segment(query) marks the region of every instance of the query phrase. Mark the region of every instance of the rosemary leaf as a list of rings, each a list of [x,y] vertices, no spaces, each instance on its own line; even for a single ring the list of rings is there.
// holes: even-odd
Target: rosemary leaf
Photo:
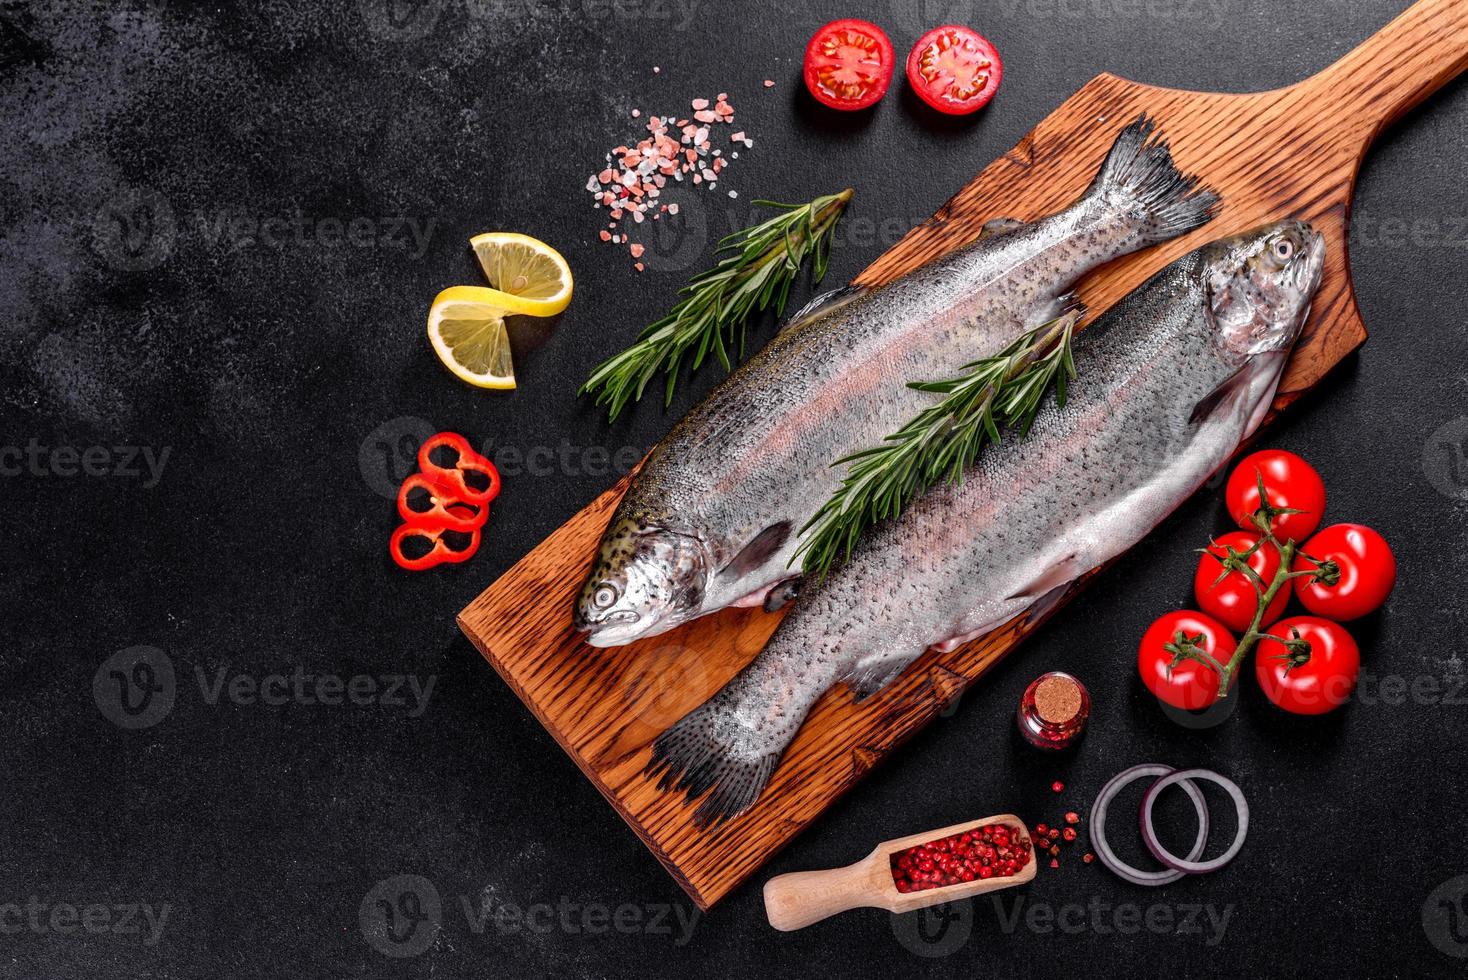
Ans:
[[[808,533],[791,562],[801,561],[805,575],[822,579],[835,564],[846,559],[862,534],[878,522],[898,516],[907,505],[928,488],[944,480],[957,482],[987,444],[1001,440],[1001,427],[1016,429],[1021,438],[1028,431],[1047,392],[1054,389],[1058,405],[1063,407],[1067,382],[1076,376],[1071,347],[1078,312],[1072,312],[1032,330],[995,355],[965,366],[963,375],[949,380],[910,383],[908,387],[944,396],[875,446],[852,453],[833,464],[848,466],[840,486],[800,531]]]
[[[633,345],[600,364],[578,392],[594,394],[597,405],[607,404],[611,420],[630,402],[640,399],[650,380],[660,372],[666,372],[665,405],[671,402],[683,356],[691,351],[690,370],[697,371],[711,352],[728,371],[733,369],[731,350],[737,337],[738,359],[744,357],[745,323],[752,314],[774,306],[778,315],[783,312],[793,280],[808,257],[813,259],[813,281],[820,282],[829,263],[830,235],[854,193],[848,189],[797,206],[759,199],[755,204],[779,209],[781,213],[757,225],[736,231],[720,240],[718,251],[724,254],[713,267],[695,277],[679,291],[683,298],[662,318],[645,328]]]

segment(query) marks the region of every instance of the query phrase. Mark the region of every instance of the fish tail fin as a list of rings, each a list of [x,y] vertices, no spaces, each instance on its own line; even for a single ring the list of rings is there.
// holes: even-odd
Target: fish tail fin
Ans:
[[[658,779],[659,790],[684,791],[689,801],[711,790],[694,812],[693,821],[700,830],[731,819],[752,806],[772,776],[783,750],[783,745],[762,751],[751,744],[754,733],[729,721],[720,714],[717,698],[691,712],[656,739],[651,760],[643,772],[645,776]]]
[[[1139,221],[1138,232],[1144,244],[1153,244],[1171,239],[1206,224],[1213,217],[1220,199],[1214,190],[1202,184],[1199,176],[1181,173],[1174,163],[1167,141],[1157,134],[1155,122],[1144,113],[1121,131],[1086,196],[1099,196]]]

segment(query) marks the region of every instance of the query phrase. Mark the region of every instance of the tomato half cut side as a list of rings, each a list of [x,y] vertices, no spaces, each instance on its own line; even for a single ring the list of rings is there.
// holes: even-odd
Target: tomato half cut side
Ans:
[[[832,21],[819,28],[807,44],[804,62],[804,80],[813,97],[830,108],[845,111],[865,109],[879,101],[886,93],[894,70],[895,51],[888,37],[879,26],[864,20],[850,18]]]
[[[988,104],[1002,81],[1002,63],[997,49],[986,38],[969,28],[959,25],[946,25],[932,29],[921,37],[910,51],[906,64],[906,72],[913,89],[922,100],[938,111],[952,115],[968,115]]]

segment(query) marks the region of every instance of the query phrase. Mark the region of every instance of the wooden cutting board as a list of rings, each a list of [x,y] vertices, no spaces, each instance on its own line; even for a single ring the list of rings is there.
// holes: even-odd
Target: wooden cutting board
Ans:
[[[756,655],[781,618],[776,614],[732,609],[620,649],[592,649],[581,642],[570,626],[571,608],[604,528],[627,485],[625,478],[565,524],[461,612],[460,627],[701,908],[707,908],[751,874],[898,745],[931,720],[1037,624],[1021,620],[947,655],[929,651],[886,690],[859,708],[844,686],[827,693],[816,705],[754,809],[719,827],[698,831],[680,794],[660,792],[640,775],[655,736],[718,690]],[[1291,215],[1311,221],[1327,238],[1328,256],[1322,289],[1280,389],[1275,410],[1292,403],[1366,339],[1349,278],[1347,231],[1354,181],[1361,158],[1377,133],[1468,66],[1468,0],[1422,0],[1326,71],[1286,89],[1243,95],[1186,92],[1146,86],[1105,73],[1092,80],[858,277],[859,283],[882,284],[974,239],[984,221],[1005,215],[1029,220],[1064,207],[1085,189],[1119,130],[1144,110],[1157,119],[1181,169],[1199,174],[1224,196],[1217,219],[1189,236],[1117,261],[1084,282],[1081,294],[1098,314],[1167,263],[1206,241]],[[835,169],[819,182],[841,182]],[[996,735],[1010,720],[995,719]]]

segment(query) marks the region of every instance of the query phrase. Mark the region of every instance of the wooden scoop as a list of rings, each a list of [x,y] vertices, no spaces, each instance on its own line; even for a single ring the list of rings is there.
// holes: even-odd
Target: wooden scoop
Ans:
[[[875,907],[898,913],[984,894],[1032,881],[1037,872],[1038,857],[1032,845],[1029,859],[1016,875],[964,882],[939,888],[905,893],[898,891],[891,870],[891,857],[898,852],[988,824],[1001,823],[1019,830],[1021,840],[1032,841],[1027,826],[1014,814],[1000,814],[880,843],[868,856],[851,865],[835,869],[789,873],[770,879],[763,888],[767,919],[776,930],[792,932],[838,913],[860,907]]]

